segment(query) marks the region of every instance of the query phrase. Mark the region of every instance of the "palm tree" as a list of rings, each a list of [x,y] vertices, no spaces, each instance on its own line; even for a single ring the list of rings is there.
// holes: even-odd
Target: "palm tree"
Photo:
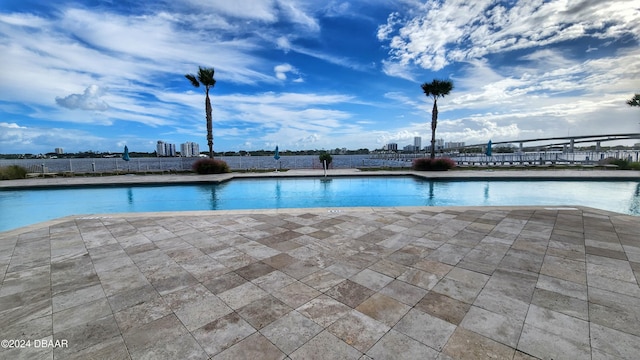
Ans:
[[[629,106],[640,106],[640,94],[635,94],[634,97],[626,102]]]
[[[201,84],[205,89],[206,98],[205,101],[207,128],[207,138],[209,150],[209,157],[213,159],[213,144],[212,121],[212,109],[208,91],[215,86],[216,81],[214,78],[214,68],[206,68],[200,67],[197,76],[190,74],[186,74],[185,77],[191,82],[194,87],[200,87]]]
[[[421,86],[425,95],[428,97],[432,97],[434,101],[433,105],[432,114],[431,131],[432,129],[431,150],[431,159],[435,159],[435,144],[436,138],[435,138],[437,123],[438,112],[437,105],[437,99],[446,95],[448,95],[453,88],[453,85],[452,81],[446,80],[441,80],[435,79],[430,83],[423,83]]]

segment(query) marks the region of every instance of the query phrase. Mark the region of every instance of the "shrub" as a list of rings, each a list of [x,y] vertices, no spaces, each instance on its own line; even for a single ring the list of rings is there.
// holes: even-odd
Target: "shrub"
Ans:
[[[448,158],[437,158],[433,159],[427,158],[419,158],[414,160],[412,165],[412,169],[419,171],[445,171],[454,168],[456,165],[454,161]]]
[[[599,165],[617,165],[619,170],[620,169],[626,170],[631,169],[631,163],[628,161],[623,159],[619,159],[611,157],[608,158],[606,158],[599,161],[598,162]]]
[[[15,165],[10,165],[12,166],[4,167],[0,167],[0,180],[22,179],[26,178],[27,171],[25,168]]]
[[[212,159],[206,158],[208,159],[200,159],[195,162],[192,166],[192,168],[196,173],[201,174],[215,174],[226,173],[230,172],[229,168],[227,163],[221,160]]]

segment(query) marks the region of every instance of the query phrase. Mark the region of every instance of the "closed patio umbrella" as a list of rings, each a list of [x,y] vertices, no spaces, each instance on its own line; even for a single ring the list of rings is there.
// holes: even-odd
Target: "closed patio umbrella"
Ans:
[[[122,157],[122,159],[128,163],[130,160],[129,151],[127,146],[125,144],[124,151]],[[127,171],[128,173],[130,170],[129,165]]]
[[[277,162],[280,158],[278,145],[277,147],[276,145],[275,151],[274,158],[276,161]],[[278,171],[277,164],[276,162],[276,170],[275,169],[276,173]]]

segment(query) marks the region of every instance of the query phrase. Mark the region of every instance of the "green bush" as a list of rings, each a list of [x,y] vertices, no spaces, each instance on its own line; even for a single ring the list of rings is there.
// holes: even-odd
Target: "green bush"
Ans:
[[[618,166],[618,169],[627,170],[632,169],[633,167],[633,163],[627,160],[610,157],[611,158],[606,158],[599,161],[598,164],[601,165],[614,165]]]
[[[630,162],[626,160],[621,159],[617,159],[613,161],[610,164],[617,165],[619,169],[625,169],[623,170],[630,169]]]
[[[457,165],[452,159],[446,158],[438,158],[434,159],[426,158],[418,158],[413,161],[412,165],[412,169],[419,171],[445,171],[453,168]]]
[[[27,171],[25,168],[15,165],[10,165],[12,166],[4,167],[0,167],[0,180],[22,179],[26,178]]]
[[[227,163],[221,160],[212,159],[206,158],[208,159],[200,159],[193,163],[192,169],[199,174],[215,174],[226,173],[230,172],[230,170]]]

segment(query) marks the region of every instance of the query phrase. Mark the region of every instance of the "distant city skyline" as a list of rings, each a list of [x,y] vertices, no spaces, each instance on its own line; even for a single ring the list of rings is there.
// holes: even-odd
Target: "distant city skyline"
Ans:
[[[462,1],[364,0],[316,2],[299,0],[197,0],[114,2],[90,0],[7,0],[0,3],[0,130],[0,153],[47,153],[60,146],[67,152],[120,152],[126,144],[131,152],[152,152],[158,139],[175,144],[194,142],[203,150],[207,145],[203,89],[195,89],[183,75],[197,72],[199,66],[215,68],[216,85],[212,90],[214,151],[285,149],[381,148],[390,142],[408,146],[419,136],[429,143],[432,101],[423,95],[419,85],[437,78],[453,80],[454,90],[439,101],[437,137],[449,142],[481,143],[558,136],[640,132],[640,110],[625,104],[640,88],[640,9],[623,0],[596,1]]]

